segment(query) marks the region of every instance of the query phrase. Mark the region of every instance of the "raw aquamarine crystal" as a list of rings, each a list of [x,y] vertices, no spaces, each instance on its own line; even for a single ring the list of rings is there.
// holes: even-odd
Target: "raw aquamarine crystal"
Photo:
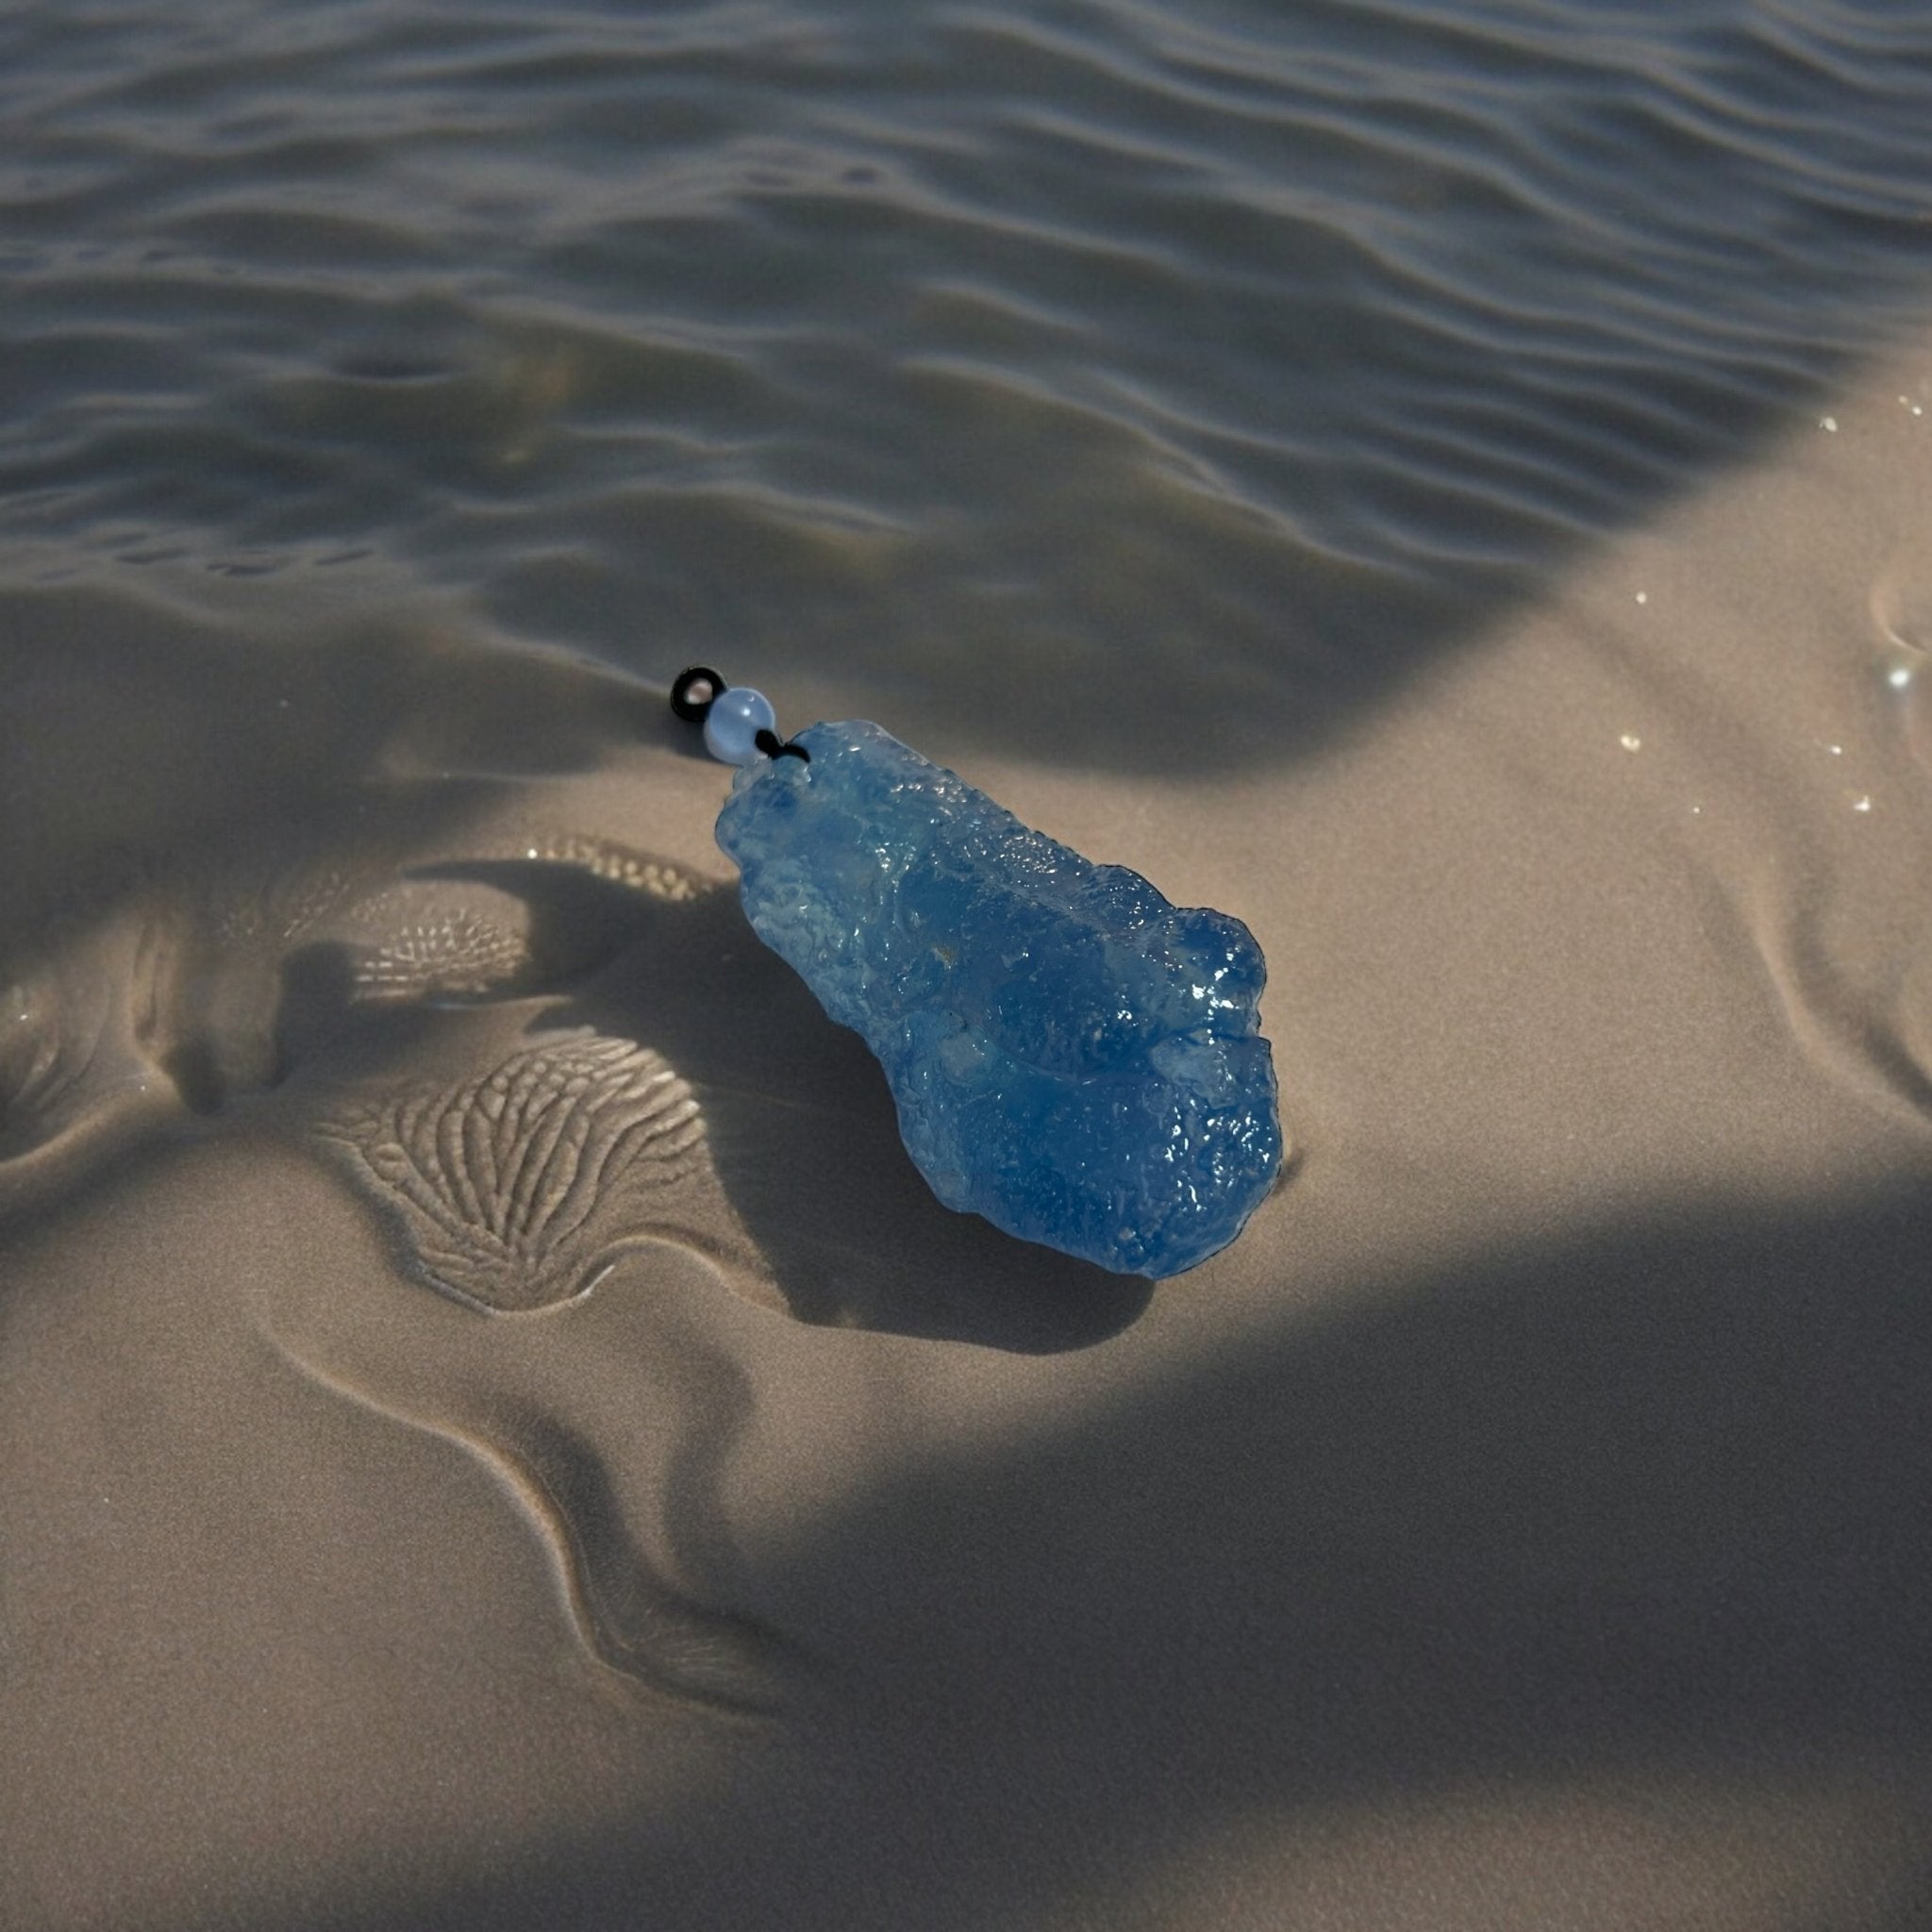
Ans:
[[[1124,1272],[1164,1277],[1193,1266],[1233,1240],[1271,1185],[1283,1155],[1270,1045],[1256,1030],[1265,961],[1243,924],[1216,910],[1177,908],[1136,872],[1092,862],[1020,822],[979,791],[865,721],[815,724],[794,740],[810,757],[764,759],[740,772],[717,824],[719,844],[741,866],[742,904],[758,936],[800,973],[833,1019],[859,1032],[883,1063],[909,1154],[945,1205],[980,1213],[1009,1232]]]

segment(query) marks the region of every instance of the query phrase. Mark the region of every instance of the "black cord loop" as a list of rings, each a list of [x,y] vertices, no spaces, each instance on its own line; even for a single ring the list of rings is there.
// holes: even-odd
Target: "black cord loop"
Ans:
[[[727,687],[721,675],[706,666],[691,666],[680,673],[672,687],[670,702],[675,714],[686,722],[700,724],[704,722],[715,698]],[[699,686],[709,687],[701,698],[692,694]]]

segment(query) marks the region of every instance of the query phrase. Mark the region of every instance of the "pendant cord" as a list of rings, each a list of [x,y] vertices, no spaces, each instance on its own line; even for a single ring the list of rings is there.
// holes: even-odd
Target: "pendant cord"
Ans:
[[[730,689],[722,675],[713,670],[702,665],[689,667],[679,674],[672,687],[670,700],[672,709],[680,720],[704,725],[716,700]],[[774,728],[762,727],[756,731],[752,742],[768,759],[789,755],[809,764],[809,752],[792,741],[780,740]]]

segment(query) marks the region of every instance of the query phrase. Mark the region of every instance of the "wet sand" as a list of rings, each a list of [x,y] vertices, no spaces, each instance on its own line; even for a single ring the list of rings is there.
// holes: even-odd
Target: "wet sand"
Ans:
[[[1294,1168],[1234,1249],[1158,1289],[1026,1248],[937,1206],[903,1157],[877,1070],[744,928],[709,826],[725,784],[642,684],[494,640],[464,610],[350,591],[293,622],[287,586],[11,582],[0,612],[9,879],[0,1117],[0,1920],[25,1927],[922,1926],[1907,1927],[1932,1907],[1932,1439],[1924,1429],[1932,1190],[1932,350],[1868,369],[1803,430],[1605,546],[1315,752],[1105,774],[924,742],[1033,824],[1255,928]],[[827,679],[773,694],[793,726]]]

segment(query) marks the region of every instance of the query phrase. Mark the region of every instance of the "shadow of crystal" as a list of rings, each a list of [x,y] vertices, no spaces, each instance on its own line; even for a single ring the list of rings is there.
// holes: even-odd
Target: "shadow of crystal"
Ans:
[[[570,982],[567,997],[534,1023],[549,1032],[575,1025],[662,1057],[698,1099],[711,1158],[733,1213],[791,1314],[808,1323],[943,1339],[1034,1354],[1087,1346],[1121,1330],[1146,1307],[1153,1287],[1012,1238],[936,1200],[904,1151],[890,1093],[876,1062],[857,1036],[830,1022],[795,974],[757,941],[732,890],[721,885],[641,903],[626,885],[575,863],[485,859],[437,871],[517,898],[527,908],[531,946],[545,957],[582,957],[581,933],[616,930],[627,918],[629,941]]]

